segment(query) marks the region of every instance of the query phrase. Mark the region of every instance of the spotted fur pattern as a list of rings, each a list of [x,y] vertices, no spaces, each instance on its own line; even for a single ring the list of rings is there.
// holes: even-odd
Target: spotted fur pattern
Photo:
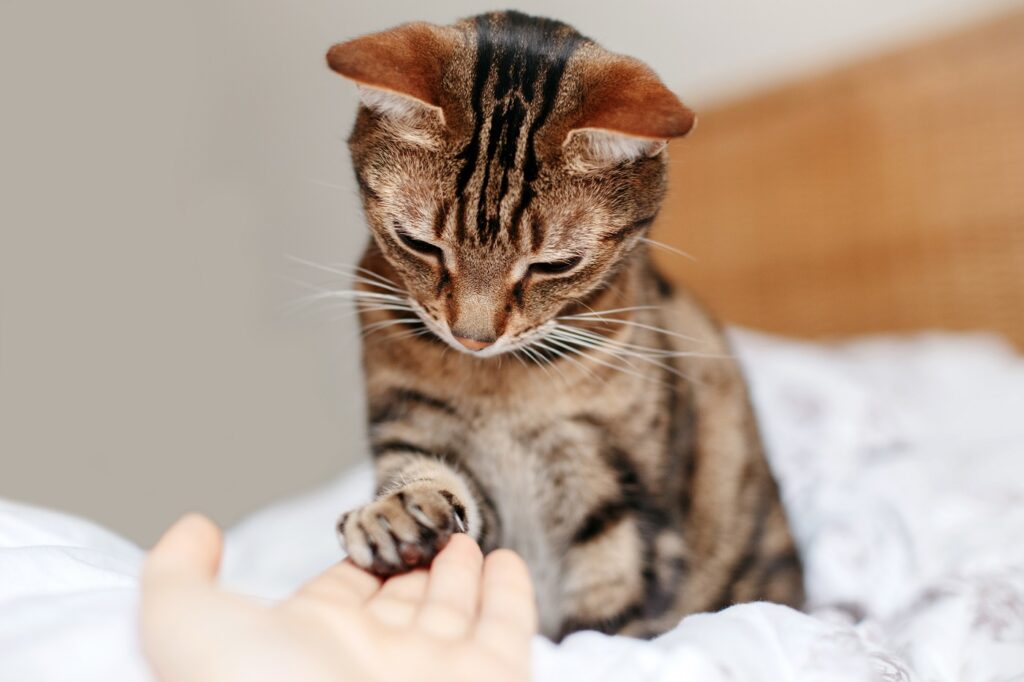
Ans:
[[[333,47],[329,64],[366,91],[349,143],[372,237],[360,264],[361,313],[371,441],[379,487],[376,501],[342,516],[338,530],[354,562],[385,576],[428,563],[453,532],[466,531],[487,550],[508,546],[525,557],[536,585],[543,632],[556,639],[583,627],[646,637],[666,630],[687,614],[760,598],[799,606],[803,597],[800,565],[773,478],[764,458],[743,377],[718,326],[689,293],[663,281],[649,261],[645,236],[665,194],[665,140],[688,132],[694,118],[642,63],[606,51],[561,22],[509,12],[482,15],[445,27],[413,23]]]

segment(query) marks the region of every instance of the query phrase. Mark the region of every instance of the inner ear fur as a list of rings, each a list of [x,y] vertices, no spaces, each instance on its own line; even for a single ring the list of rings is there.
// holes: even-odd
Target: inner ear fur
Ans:
[[[635,137],[615,132],[589,128],[572,130],[567,137],[563,147],[573,166],[582,171],[592,170],[638,159],[658,155],[665,147],[668,140]]]
[[[648,66],[633,58],[606,53],[587,61],[583,73],[583,99],[579,115],[564,141],[565,146],[582,147],[582,151],[593,163],[614,162],[655,155],[663,149],[668,139],[684,136],[692,130],[696,122],[696,115],[675,96]]]

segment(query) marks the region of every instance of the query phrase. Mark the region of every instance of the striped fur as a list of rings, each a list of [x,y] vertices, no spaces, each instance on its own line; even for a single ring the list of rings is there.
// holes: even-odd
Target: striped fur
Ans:
[[[372,239],[362,259],[363,324],[371,331],[364,346],[372,450],[377,461],[378,498],[342,517],[338,530],[355,562],[386,576],[429,562],[454,531],[466,530],[486,548],[512,547],[526,559],[536,584],[543,632],[556,639],[582,627],[646,637],[663,631],[687,614],[760,598],[799,606],[802,599],[801,569],[774,481],[766,463],[743,379],[717,324],[686,291],[674,289],[652,269],[643,239],[665,192],[664,139],[687,132],[693,117],[640,62],[608,52],[563,23],[508,12],[477,16],[449,27],[411,24],[336,46],[328,56],[333,69],[382,95],[365,97],[349,142]],[[392,305],[374,305],[371,294],[400,291]]]

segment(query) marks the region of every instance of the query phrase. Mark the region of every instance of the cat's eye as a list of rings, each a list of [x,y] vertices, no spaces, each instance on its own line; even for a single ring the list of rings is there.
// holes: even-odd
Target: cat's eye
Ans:
[[[581,255],[555,261],[533,263],[529,266],[532,273],[541,274],[563,274],[573,269],[581,263],[582,259]]]
[[[413,237],[399,228],[396,233],[403,244],[410,249],[419,254],[442,258],[443,252],[441,248],[428,242]]]

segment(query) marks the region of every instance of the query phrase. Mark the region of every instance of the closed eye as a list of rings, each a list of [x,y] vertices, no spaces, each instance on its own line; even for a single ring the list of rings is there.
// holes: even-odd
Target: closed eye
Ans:
[[[420,254],[435,257],[439,259],[443,259],[443,250],[439,247],[433,244],[413,237],[403,230],[397,228],[396,233],[400,241],[411,250]]]
[[[570,258],[553,261],[532,263],[529,268],[532,273],[541,274],[563,274],[573,269],[579,265],[582,260],[582,256],[576,256]]]

